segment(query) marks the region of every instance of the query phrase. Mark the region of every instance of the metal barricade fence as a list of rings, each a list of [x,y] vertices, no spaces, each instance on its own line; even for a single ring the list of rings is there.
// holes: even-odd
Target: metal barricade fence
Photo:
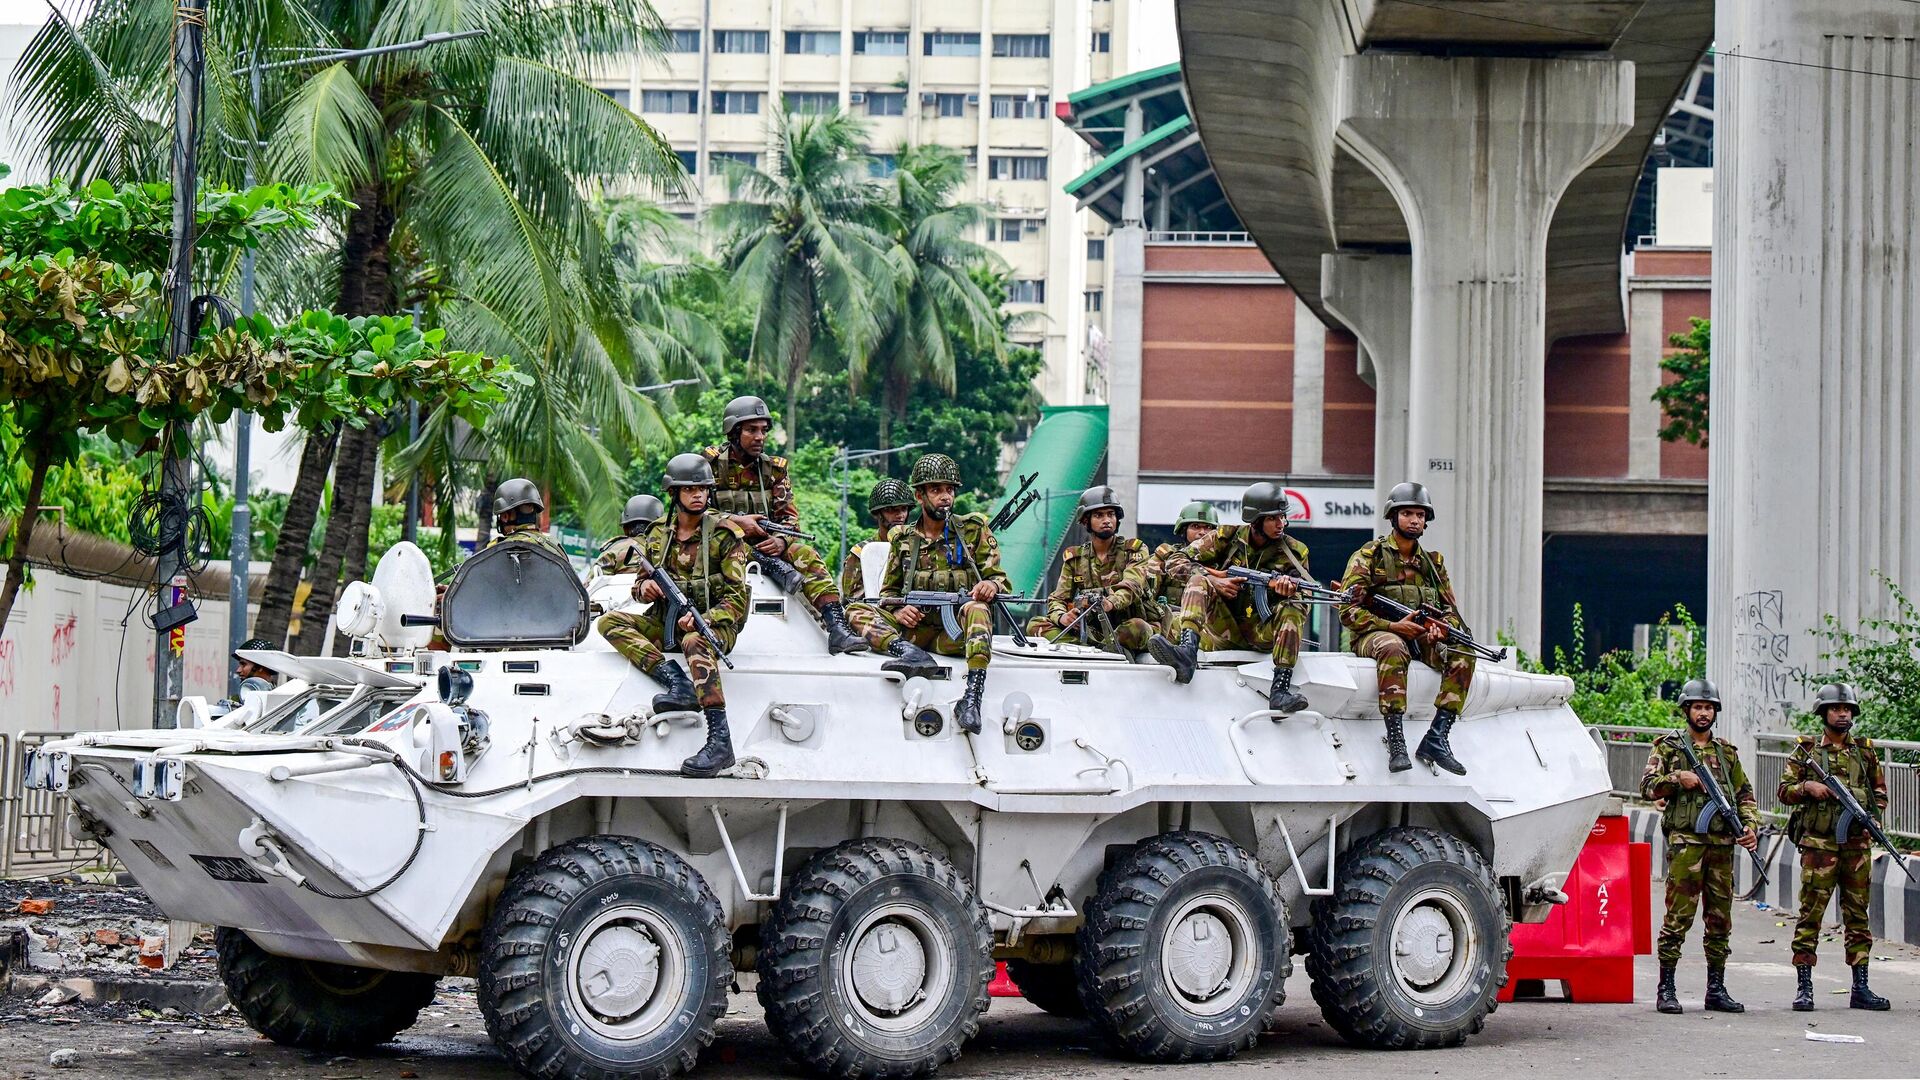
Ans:
[[[11,737],[0,734],[0,752],[4,752],[4,763],[0,765],[0,826],[5,826],[4,842],[0,844],[0,877],[42,871],[95,861],[111,866],[112,856],[96,842],[75,840],[67,831],[68,804],[65,793],[24,789],[25,753],[47,741],[67,737],[71,732],[25,732]]]
[[[1644,773],[1650,750],[1650,745],[1655,739],[1677,729],[1602,725],[1589,725],[1589,731],[1604,755],[1614,794],[1623,797],[1640,798],[1640,780]]]

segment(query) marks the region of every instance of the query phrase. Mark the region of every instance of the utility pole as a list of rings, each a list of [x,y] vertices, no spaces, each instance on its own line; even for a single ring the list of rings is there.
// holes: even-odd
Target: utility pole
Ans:
[[[204,71],[204,36],[208,0],[176,0],[173,48],[176,82],[171,169],[173,204],[173,240],[167,275],[170,355],[177,360],[191,352],[192,256],[196,231],[197,151]],[[156,560],[156,580],[162,613],[188,600],[186,573],[191,554],[187,549],[189,529],[187,463],[175,455],[175,439],[185,434],[171,427],[162,432],[161,507],[158,533],[161,541]],[[153,727],[174,727],[182,686],[185,623],[155,632]]]
[[[249,636],[250,561],[251,557],[250,475],[250,445],[253,422],[251,413],[243,410],[235,415],[234,481],[229,550],[230,589],[229,652],[236,651]],[[259,144],[258,124],[262,109],[262,75],[257,63],[250,66],[251,116],[255,127],[244,164],[244,184],[250,190],[256,182],[255,159]],[[255,250],[249,246],[242,254],[240,285],[240,307],[243,317],[255,314]],[[240,680],[236,667],[229,671],[228,694],[238,701]]]

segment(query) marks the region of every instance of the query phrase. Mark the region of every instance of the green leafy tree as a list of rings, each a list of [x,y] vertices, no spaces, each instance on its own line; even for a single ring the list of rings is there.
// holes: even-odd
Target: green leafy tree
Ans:
[[[1588,660],[1583,609],[1576,603],[1572,614],[1574,648],[1556,647],[1550,663],[1524,654],[1518,655],[1521,669],[1566,676],[1575,683],[1569,705],[1585,724],[1643,727],[1677,727],[1682,724],[1675,702],[1679,687],[1689,679],[1705,677],[1705,633],[1684,605],[1676,605],[1672,613],[1662,616],[1651,635],[1653,647],[1642,657],[1625,650],[1613,650]]]
[[[1687,333],[1671,335],[1668,342],[1679,350],[1662,359],[1660,365],[1662,370],[1674,376],[1673,381],[1664,383],[1653,392],[1653,399],[1662,406],[1665,422],[1659,431],[1659,437],[1666,441],[1684,440],[1699,446],[1706,446],[1708,437],[1711,346],[1711,324],[1709,319],[1691,318],[1691,328]]]
[[[1818,633],[1826,642],[1820,657],[1832,666],[1828,672],[1806,679],[1809,689],[1834,680],[1852,683],[1861,697],[1860,733],[1871,737],[1904,740],[1920,740],[1920,609],[1896,582],[1876,570],[1875,576],[1885,588],[1891,617],[1863,620],[1857,628],[1849,628],[1829,613]],[[1806,730],[1817,730],[1817,723],[1809,713],[1801,720]]]

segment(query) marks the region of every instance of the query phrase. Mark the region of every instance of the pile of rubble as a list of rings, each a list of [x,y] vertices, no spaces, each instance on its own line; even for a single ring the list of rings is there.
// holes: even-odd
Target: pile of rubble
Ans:
[[[216,1010],[222,1003],[210,929],[169,921],[136,885],[70,879],[0,880],[0,993],[13,998],[6,1011],[16,1013],[23,999],[37,1010],[115,1005],[196,1013]]]

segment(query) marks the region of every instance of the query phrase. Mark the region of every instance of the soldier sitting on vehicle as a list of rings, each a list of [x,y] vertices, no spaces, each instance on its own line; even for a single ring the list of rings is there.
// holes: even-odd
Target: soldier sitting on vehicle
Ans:
[[[564,548],[540,528],[540,520],[546,509],[538,487],[528,479],[514,478],[502,482],[495,490],[494,512],[498,533],[488,546],[492,547],[504,543],[533,543],[565,558]]]
[[[751,545],[752,555],[770,579],[786,588],[797,579],[801,591],[818,612],[827,633],[829,654],[865,651],[869,645],[848,624],[841,594],[827,565],[814,548],[795,537],[770,531],[767,524],[798,530],[799,520],[785,458],[764,453],[773,422],[764,400],[745,395],[730,401],[724,409],[723,428],[727,442],[701,451],[715,472],[715,509],[732,516]]]
[[[231,655],[236,664],[233,677],[239,681],[238,693],[216,703],[216,707],[228,710],[239,708],[246,692],[261,692],[273,690],[278,674],[262,664],[241,657],[239,653],[245,651],[271,651],[277,649],[273,643],[263,638],[253,638],[244,642]]]
[[[1162,632],[1167,632],[1173,617],[1179,612],[1186,581],[1171,572],[1171,562],[1175,553],[1215,531],[1219,524],[1218,513],[1211,504],[1194,500],[1182,508],[1174,525],[1176,541],[1159,545],[1152,553],[1147,570],[1151,590],[1150,613]]]
[[[915,504],[912,492],[905,483],[895,478],[887,477],[876,483],[868,495],[867,510],[878,531],[866,542],[885,542],[891,530],[908,522]],[[865,578],[861,552],[865,543],[855,543],[846,552],[840,577],[842,597],[850,598],[866,596]]]
[[[1288,576],[1275,579],[1274,592],[1283,600],[1296,593],[1291,579],[1312,580],[1306,569],[1307,547],[1284,532],[1290,505],[1286,496],[1274,483],[1262,482],[1249,486],[1241,497],[1243,525],[1222,527],[1171,555],[1169,572],[1186,581],[1181,609],[1169,623],[1168,632],[1152,636],[1148,647],[1155,659],[1175,669],[1177,683],[1191,682],[1200,650],[1251,649],[1270,652],[1274,670],[1269,693],[1269,709],[1286,715],[1308,707],[1307,700],[1291,688],[1306,620],[1306,606],[1294,603],[1274,604],[1269,618],[1262,619],[1256,610],[1251,585],[1226,574],[1230,567],[1244,567]]]
[[[666,515],[665,507],[658,498],[650,494],[640,494],[629,499],[624,507],[621,521],[622,535],[613,539],[603,546],[596,563],[601,575],[612,575],[636,572],[636,560],[644,551],[642,538],[647,529]]]
[[[665,483],[674,513],[642,534],[638,556],[665,573],[699,612],[727,652],[731,650],[749,612],[746,578],[747,548],[741,527],[730,516],[709,510],[713,479],[711,467],[702,455],[689,453],[672,458],[666,468]],[[711,777],[735,763],[720,676],[721,660],[699,629],[693,614],[666,611],[665,591],[651,575],[635,582],[634,598],[654,605],[645,613],[619,610],[602,617],[597,628],[610,645],[666,690],[652,700],[654,712],[704,710],[708,738],[702,749],[680,765],[683,776]],[[676,644],[692,669],[692,677],[664,653]]]
[[[1144,543],[1137,538],[1116,536],[1123,512],[1113,488],[1100,486],[1087,489],[1080,498],[1076,517],[1089,533],[1089,541],[1065,553],[1058,583],[1047,599],[1045,614],[1032,620],[1025,631],[1030,635],[1050,637],[1074,628],[1111,634],[1114,644],[1133,652],[1144,651],[1156,628],[1145,616],[1144,603],[1148,593],[1147,566],[1150,557]]]

